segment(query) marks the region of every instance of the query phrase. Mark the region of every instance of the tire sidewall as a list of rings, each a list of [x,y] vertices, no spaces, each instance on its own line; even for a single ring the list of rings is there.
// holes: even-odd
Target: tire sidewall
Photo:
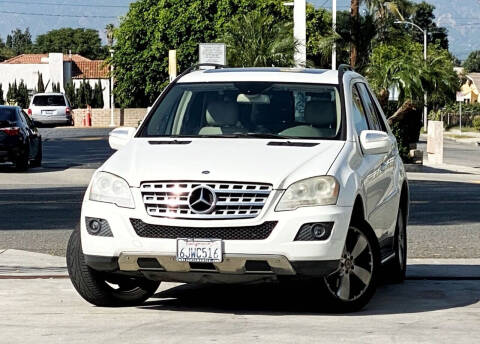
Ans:
[[[373,296],[375,292],[380,268],[381,267],[380,258],[380,253],[378,241],[373,231],[367,223],[363,222],[360,223],[349,225],[349,231],[354,228],[363,233],[367,239],[372,251],[372,258],[373,265],[371,278],[368,287],[360,297],[352,301],[348,301],[342,300],[332,293],[324,278],[321,279],[323,292],[326,296],[326,304],[328,312],[341,313],[355,312],[366,306]]]

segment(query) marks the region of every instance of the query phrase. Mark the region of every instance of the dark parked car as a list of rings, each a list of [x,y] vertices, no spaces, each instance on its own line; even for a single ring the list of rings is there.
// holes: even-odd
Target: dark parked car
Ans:
[[[15,106],[0,106],[0,163],[7,162],[13,162],[18,170],[26,170],[29,166],[34,167],[41,166],[42,156],[42,143],[41,136],[30,117],[19,107]]]

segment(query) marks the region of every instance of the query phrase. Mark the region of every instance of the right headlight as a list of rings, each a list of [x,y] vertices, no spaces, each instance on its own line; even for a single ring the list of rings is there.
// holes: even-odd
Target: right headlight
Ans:
[[[339,185],[335,178],[331,176],[320,176],[306,179],[296,182],[289,186],[282,196],[282,197],[276,207],[275,211],[283,211],[294,210],[300,207],[326,205],[334,205],[337,201],[339,189]]]
[[[118,207],[130,208],[135,208],[134,200],[127,182],[123,179],[115,175],[105,172],[98,172],[94,176],[90,190],[89,200],[116,204]]]

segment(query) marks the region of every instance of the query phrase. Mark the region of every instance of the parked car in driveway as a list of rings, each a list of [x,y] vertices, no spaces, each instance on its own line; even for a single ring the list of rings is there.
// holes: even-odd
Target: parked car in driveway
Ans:
[[[43,125],[74,125],[73,114],[69,100],[63,93],[38,93],[33,96],[29,107],[27,111],[34,122]]]
[[[33,122],[25,112],[19,106],[0,106],[0,162],[13,162],[18,170],[26,170],[29,166],[34,167],[41,166],[42,160],[42,141],[41,136],[38,131]]]
[[[188,71],[179,76],[160,96],[139,128],[117,128],[110,135],[110,147],[118,150],[93,176],[83,201],[80,228],[72,233],[67,250],[67,263],[72,283],[83,298],[95,305],[110,306],[139,304],[154,294],[161,281],[175,281],[191,283],[243,283],[290,280],[308,280],[313,284],[312,302],[331,305],[335,311],[356,311],[366,305],[373,295],[383,266],[393,281],[403,282],[406,269],[406,227],[409,206],[408,181],[395,139],[378,102],[364,78],[343,64],[338,71],[309,69],[269,68],[224,68]]]

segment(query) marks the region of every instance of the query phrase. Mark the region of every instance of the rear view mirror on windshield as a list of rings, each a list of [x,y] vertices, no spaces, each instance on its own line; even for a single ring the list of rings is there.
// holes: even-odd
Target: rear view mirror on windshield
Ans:
[[[249,94],[240,93],[237,97],[237,103],[258,104],[270,104],[270,98],[268,95],[262,94]]]

